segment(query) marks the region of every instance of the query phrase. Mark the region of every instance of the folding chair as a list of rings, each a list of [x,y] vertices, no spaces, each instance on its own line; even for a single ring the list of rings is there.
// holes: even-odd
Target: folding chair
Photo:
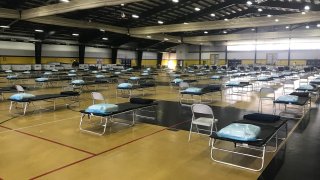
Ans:
[[[190,87],[188,83],[186,82],[182,82],[180,83],[179,84],[179,91],[182,91]]]
[[[294,91],[295,89],[294,81],[290,80],[291,79],[286,79],[283,84],[283,94],[288,94]]]
[[[24,93],[25,92],[24,88],[20,85],[15,85],[15,87],[18,93]]]
[[[98,92],[92,92],[91,94],[93,102],[94,105],[96,102],[97,101],[103,101],[101,102],[106,103],[106,101],[102,94]]]
[[[263,108],[262,104],[264,100],[269,100],[273,103],[273,107],[274,105],[273,101],[275,100],[275,92],[273,88],[269,87],[264,87],[260,89],[259,97],[259,101],[258,112],[261,112],[262,114],[262,106]],[[274,108],[273,109],[274,111]]]
[[[215,127],[215,131],[217,131],[217,127],[216,122],[217,124],[218,120],[214,118],[214,115],[212,110],[208,105],[202,104],[194,104],[191,106],[192,114],[192,120],[189,134],[189,138],[188,141],[190,141],[191,137],[191,133],[193,133],[193,126],[194,124],[197,130],[197,134],[200,134],[199,130],[205,131],[209,131],[210,132],[210,136],[213,132],[213,127]],[[201,129],[197,126],[204,126],[210,128],[210,130],[206,129]],[[211,141],[210,142],[210,137],[209,140],[209,146]]]

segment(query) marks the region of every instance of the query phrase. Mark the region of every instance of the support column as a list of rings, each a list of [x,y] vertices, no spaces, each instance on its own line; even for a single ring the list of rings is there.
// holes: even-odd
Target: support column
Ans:
[[[35,64],[41,64],[42,52],[42,43],[40,42],[35,42]]]
[[[202,62],[202,47],[203,46],[199,45],[199,65],[203,64],[202,63],[201,60]]]
[[[289,43],[288,56],[288,66],[290,66],[291,56],[291,38],[289,38]]]
[[[137,52],[137,64],[138,68],[141,68],[143,55],[143,51],[139,50]]]
[[[257,40],[255,40],[255,49],[254,54],[255,52],[254,57],[254,64],[257,64]]]
[[[85,45],[81,44],[80,46],[79,44],[79,64],[84,64],[85,54]]]
[[[116,64],[117,62],[117,60],[118,48],[113,48],[111,49],[112,51],[111,58],[111,62],[112,64]]]
[[[228,52],[227,45],[225,47],[225,62],[227,66],[228,64]],[[227,44],[227,42],[225,43]]]
[[[163,53],[159,52],[157,54],[157,67],[161,67],[163,55]]]

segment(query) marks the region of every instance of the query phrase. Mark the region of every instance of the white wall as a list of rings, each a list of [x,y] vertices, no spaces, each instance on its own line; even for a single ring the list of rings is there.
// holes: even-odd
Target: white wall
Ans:
[[[15,42],[5,41],[0,41],[0,56],[34,56],[34,52],[35,46],[33,43]]]
[[[105,48],[100,48],[90,47],[86,47],[85,50],[85,57],[88,58],[111,58],[111,49]]]
[[[135,51],[122,50],[118,50],[117,58],[120,59],[137,59],[137,52]]]
[[[78,46],[60,45],[53,45],[43,44],[42,47],[42,56],[47,57],[78,57],[79,55],[79,50]]]
[[[156,60],[157,58],[157,53],[153,52],[143,52],[143,58],[141,59],[152,60]]]

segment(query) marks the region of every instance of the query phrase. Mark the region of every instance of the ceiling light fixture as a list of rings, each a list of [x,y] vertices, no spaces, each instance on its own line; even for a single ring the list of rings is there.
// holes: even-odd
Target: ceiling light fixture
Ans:
[[[309,29],[311,27],[308,25],[304,28]]]
[[[260,8],[257,10],[260,12],[264,11]]]
[[[223,33],[226,34],[227,34],[227,31],[224,30]]]
[[[163,24],[164,22],[160,20],[158,20],[158,24]]]
[[[247,1],[246,4],[250,6],[251,5],[253,4],[252,1]]]
[[[200,11],[201,9],[199,7],[195,7],[195,11]]]
[[[204,34],[208,34],[208,31],[204,31]]]
[[[213,16],[211,17],[213,17],[217,16],[213,13],[209,15]]]
[[[272,17],[272,15],[268,14],[267,17]]]
[[[79,36],[79,34],[77,33],[73,33],[72,36]]]
[[[35,29],[35,32],[42,32],[40,33],[45,32],[43,30],[39,29]]]
[[[107,41],[109,39],[106,37],[104,37],[101,39]]]
[[[132,14],[132,18],[137,18],[135,19],[139,18],[139,16],[135,14]]]
[[[252,27],[251,31],[255,31],[257,29],[253,28]]]
[[[291,27],[287,26],[284,28],[288,29]]]
[[[71,1],[68,0],[60,0],[60,2],[67,3]]]
[[[0,27],[1,28],[7,29],[11,27],[10,26],[2,25]]]
[[[279,22],[279,19],[275,19],[275,22]]]
[[[190,23],[187,22],[182,23],[186,25]]]
[[[320,26],[320,24],[317,24],[318,29]]]
[[[147,37],[147,38],[151,39],[153,37],[149,35],[145,37]]]
[[[225,17],[224,21],[228,21],[227,17],[226,19]]]
[[[121,6],[125,6],[124,2],[123,4],[122,2]]]
[[[178,0],[172,0],[172,2],[177,3],[180,1]]]
[[[303,11],[303,12],[300,13],[303,15],[305,15],[307,13]]]
[[[308,11],[309,9],[310,11],[310,6],[307,5],[303,8]]]
[[[103,29],[98,29],[102,32],[105,32],[105,30]]]

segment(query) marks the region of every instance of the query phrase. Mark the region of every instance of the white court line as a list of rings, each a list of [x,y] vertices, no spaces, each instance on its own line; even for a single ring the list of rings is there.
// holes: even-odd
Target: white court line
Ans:
[[[43,123],[30,126],[27,126],[15,129],[9,130],[4,131],[0,132],[0,134],[9,132],[21,130],[31,128],[40,126],[54,123],[68,120],[76,118],[74,117],[70,118],[67,118],[54,121]],[[5,125],[4,127],[6,127]],[[10,128],[9,126],[8,128]]]

